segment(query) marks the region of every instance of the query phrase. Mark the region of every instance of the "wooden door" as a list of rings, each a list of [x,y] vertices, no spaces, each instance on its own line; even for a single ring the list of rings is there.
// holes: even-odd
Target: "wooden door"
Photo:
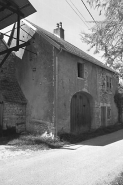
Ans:
[[[72,98],[71,103],[71,132],[74,133],[78,133],[82,131],[82,130],[84,131],[88,131],[90,126],[91,119],[90,110],[90,104],[89,100],[86,96],[81,93],[79,93],[75,94]]]
[[[106,106],[101,106],[101,126],[104,126],[102,127],[106,126]]]

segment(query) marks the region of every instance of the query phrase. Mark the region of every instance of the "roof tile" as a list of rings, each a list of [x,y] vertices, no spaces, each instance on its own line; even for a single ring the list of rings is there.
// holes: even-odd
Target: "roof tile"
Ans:
[[[44,34],[51,39],[61,46],[62,49],[66,50],[66,51],[82,58],[101,67],[102,67],[113,72],[114,72],[116,71],[112,69],[101,62],[88,54],[83,51],[75,46],[71,44],[63,39],[58,37],[51,33],[47,31],[42,28],[41,28],[33,23],[27,20],[26,21],[28,22],[38,30],[36,32],[41,35],[42,34]]]
[[[3,100],[7,102],[23,103],[26,103],[26,99],[17,81],[15,80],[10,80],[10,78],[6,77],[4,77],[4,78],[0,80],[0,91],[3,97]]]

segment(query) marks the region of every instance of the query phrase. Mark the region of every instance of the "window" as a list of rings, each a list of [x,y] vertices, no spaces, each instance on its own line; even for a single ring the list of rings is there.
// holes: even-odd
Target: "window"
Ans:
[[[106,80],[103,76],[102,81],[102,88],[105,92],[106,88]]]
[[[109,105],[107,108],[107,119],[110,119],[111,117],[111,109]]]
[[[110,76],[106,76],[106,89],[107,91],[111,91],[112,89],[112,78]]]
[[[84,78],[84,64],[81,63],[77,63],[78,76],[80,78]]]
[[[112,78],[110,76],[109,87],[111,91],[112,88]]]
[[[106,126],[106,106],[102,105],[104,106],[101,106],[101,125],[102,127]]]

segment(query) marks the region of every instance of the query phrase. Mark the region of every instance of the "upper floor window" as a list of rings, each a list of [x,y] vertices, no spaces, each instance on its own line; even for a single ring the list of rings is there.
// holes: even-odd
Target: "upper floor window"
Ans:
[[[80,78],[84,78],[84,64],[82,63],[77,63],[78,76]]]
[[[107,119],[110,119],[111,117],[111,107],[109,105],[107,108]]]
[[[106,89],[107,91],[111,91],[112,89],[112,78],[110,76],[106,76]]]

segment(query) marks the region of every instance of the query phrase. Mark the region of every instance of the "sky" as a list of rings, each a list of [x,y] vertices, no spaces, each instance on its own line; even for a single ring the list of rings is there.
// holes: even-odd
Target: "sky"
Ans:
[[[56,23],[62,22],[63,28],[65,31],[65,40],[69,42],[89,54],[101,61],[103,62],[103,60],[100,56],[102,55],[94,55],[92,50],[89,52],[88,50],[89,46],[81,41],[81,35],[80,37],[81,32],[89,32],[89,28],[91,28],[93,24],[94,23],[90,23],[87,21],[93,21],[91,17],[86,9],[83,4],[81,0],[29,0],[30,2],[34,7],[37,11],[37,12],[27,17],[26,19],[41,27],[50,32],[53,33],[53,29],[57,28],[56,27]],[[87,2],[87,0],[83,0],[86,5],[90,11],[96,21],[98,20],[102,20],[102,18],[97,11],[97,10],[90,8]],[[79,16],[77,15],[76,14],[70,6],[70,5],[76,10],[74,6],[79,10],[79,13],[78,11]],[[84,24],[83,22],[84,18],[87,22]]]

